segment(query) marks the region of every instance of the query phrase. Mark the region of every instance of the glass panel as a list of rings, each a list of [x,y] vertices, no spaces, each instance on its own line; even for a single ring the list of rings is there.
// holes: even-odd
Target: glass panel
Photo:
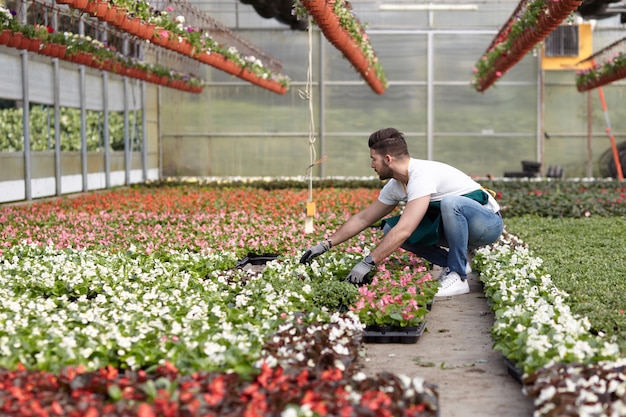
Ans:
[[[430,28],[443,29],[490,28],[499,27],[507,20],[518,4],[518,0],[507,0],[495,3],[475,2],[470,0],[459,3],[455,2],[420,2],[395,0],[397,1],[373,2],[354,2],[353,8],[361,21],[367,23],[369,28],[377,28],[381,27],[399,29],[423,29]],[[434,10],[429,11],[427,6],[425,10],[379,10],[381,3],[397,5],[405,5],[409,7],[417,5],[426,6],[433,3],[437,6],[443,6],[450,5],[452,9],[456,6],[464,5],[476,6],[478,10],[474,11],[460,10]]]
[[[163,175],[235,176],[276,176],[305,175],[309,163],[309,146],[308,137],[245,137],[163,137],[163,152],[169,156],[163,165]]]
[[[545,80],[544,106],[545,130],[550,137],[579,135],[586,136],[588,121],[587,99],[590,94],[592,99],[591,112],[592,129],[595,140],[605,141],[608,137],[605,131],[607,126],[604,112],[597,89],[581,93],[576,90],[574,82],[575,77],[573,71],[546,71]],[[615,136],[623,136],[626,132],[626,119],[621,116],[621,111],[626,95],[626,82],[616,82],[602,87],[612,131]]]
[[[544,129],[549,135],[565,133],[566,134],[578,134],[586,132],[587,128],[587,94],[573,94],[576,88],[572,85],[556,85],[546,86],[544,94]],[[598,118],[602,117],[601,108],[598,106]]]
[[[340,51],[327,41],[324,40],[323,50],[325,55],[324,62],[324,76],[327,81],[335,81],[358,82],[363,81],[363,78],[353,65],[348,61]]]
[[[307,77],[309,45],[308,36],[308,32],[280,31],[274,31],[270,32],[254,32],[255,43],[268,53],[283,63],[283,74],[289,77],[293,81],[306,81]],[[319,79],[319,51],[320,37],[318,33],[314,32],[312,38],[312,74],[315,81]]]
[[[129,137],[130,147],[132,151],[138,151],[142,150],[143,146],[143,136],[142,129],[143,131],[142,120],[142,111],[130,111],[129,114]]]
[[[506,172],[522,171],[521,161],[525,160],[536,161],[536,138],[532,136],[524,137],[509,137],[495,136],[469,137],[459,136],[457,137],[434,137],[433,159],[450,164],[472,176],[483,177],[489,175],[500,177]]]
[[[376,94],[367,86],[333,86],[326,89],[325,132],[364,132],[368,134],[381,127],[395,127],[405,132],[424,132],[426,128],[426,88],[419,86],[408,86],[390,86],[383,95]]]
[[[376,174],[371,167],[370,151],[367,145],[368,141],[369,133],[361,136],[338,137],[330,135],[324,136],[325,144],[325,154],[328,158],[325,164],[325,173],[329,176],[371,176]]]
[[[453,3],[451,4],[476,6],[478,10],[472,11],[462,11],[454,10],[433,12],[433,27],[440,29],[444,28],[448,29],[487,28],[492,28],[496,27],[498,29],[506,22],[514,11],[518,3],[517,1],[490,3],[469,0],[461,3]]]
[[[401,81],[426,81],[427,75],[427,63],[426,58],[427,52],[426,35],[410,34],[397,34],[393,35],[383,34],[372,34],[370,37],[372,45],[388,80]],[[326,44],[327,55],[325,72],[326,80],[339,81],[346,81],[363,80],[360,75],[332,45]],[[349,65],[351,71],[347,70]]]
[[[427,77],[427,40],[426,35],[411,35],[407,34],[389,35],[384,35],[380,35],[372,36],[372,44],[382,65],[388,80],[399,81],[426,81]]]
[[[370,151],[368,147],[368,139],[370,134],[376,129],[371,132],[358,136],[340,136],[326,135],[324,138],[324,145],[325,155],[328,158],[325,164],[325,174],[329,176],[377,176],[376,172],[371,167]],[[409,133],[405,133],[405,136],[411,156],[419,158],[426,156],[426,141],[424,136]]]
[[[285,132],[309,132],[309,118],[308,101],[301,99],[296,88],[290,88],[285,95],[280,95],[250,84],[235,87],[221,86],[212,86],[200,94],[180,94],[175,91],[163,90],[163,109],[160,114],[163,135],[177,135],[193,133],[257,132],[274,132],[278,130]],[[315,93],[313,99],[315,105],[315,120],[319,120],[317,116],[318,99]]]
[[[428,12],[387,11],[385,10],[379,10],[379,2],[373,4],[364,2],[355,2],[353,6],[357,15],[361,21],[366,26],[366,30],[383,27],[387,28],[392,27],[396,29],[409,29],[426,28],[428,25]]]
[[[600,158],[605,151],[611,152],[609,140],[592,140],[590,144],[590,152],[588,148],[588,140],[586,136],[571,136],[557,137],[552,136],[544,141],[544,161],[543,172],[546,173],[550,165],[555,165],[563,168],[567,177],[587,177],[587,164],[590,158],[592,162],[592,176],[600,176],[599,162]]]
[[[109,112],[108,116],[109,118],[109,146],[111,150],[120,151],[124,150],[124,112]]]
[[[535,86],[523,86],[501,85],[486,92],[487,93],[480,94],[466,86],[435,86],[434,91],[435,102],[434,106],[435,132],[475,133],[489,135],[505,133],[527,133],[532,135],[536,130],[537,122],[536,108],[537,104],[537,95]]]
[[[43,151],[54,150],[55,144],[54,117],[54,109],[52,106],[41,104],[31,104],[29,112],[30,145],[31,151]]]
[[[0,151],[5,152],[10,152],[23,151],[24,146],[23,139],[23,121],[22,109],[17,107],[17,103],[12,100],[0,100]]]
[[[473,75],[472,70],[479,59],[493,40],[493,36],[487,35],[447,34],[437,34],[434,38],[434,60],[435,64],[434,79],[438,81],[471,81]],[[496,84],[513,81],[530,81],[536,79],[538,60],[532,54],[528,54],[502,77]]]
[[[621,81],[604,86],[603,91],[607,110],[613,134],[617,136],[626,136],[626,117],[623,117],[624,113],[624,104],[626,101],[626,79]],[[607,126],[605,122],[603,109],[599,97],[599,92],[595,89],[592,93],[593,101],[592,111],[594,123],[594,132],[596,136],[601,135],[601,137]]]

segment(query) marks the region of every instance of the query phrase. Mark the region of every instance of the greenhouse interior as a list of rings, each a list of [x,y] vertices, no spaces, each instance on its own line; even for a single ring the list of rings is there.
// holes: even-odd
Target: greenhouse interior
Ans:
[[[178,0],[136,1],[2,0],[0,62],[0,204],[115,187],[172,177],[372,177],[367,137],[379,128],[394,127],[405,133],[412,157],[448,162],[474,177],[541,177],[562,178],[621,177],[622,140],[626,133],[626,118],[621,116],[626,90],[624,25],[626,9],[623,4],[602,0],[575,1],[557,11],[549,2],[504,0],[456,1],[375,0],[343,1]]]

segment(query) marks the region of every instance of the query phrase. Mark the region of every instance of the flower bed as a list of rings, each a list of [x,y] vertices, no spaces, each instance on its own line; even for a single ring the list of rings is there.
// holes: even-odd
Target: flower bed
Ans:
[[[435,416],[439,409],[436,389],[422,380],[386,374],[368,378],[357,370],[365,322],[358,308],[340,313],[341,306],[352,306],[360,295],[358,288],[344,281],[348,271],[379,238],[376,230],[367,231],[343,252],[333,251],[307,265],[299,264],[298,253],[326,231],[310,236],[298,231],[307,192],[291,190],[207,189],[180,186],[155,188],[141,187],[0,209],[3,246],[0,253],[0,329],[0,414],[13,416],[43,413],[50,415],[245,415],[388,415]],[[417,287],[431,281],[423,265],[411,258],[417,271],[408,272],[398,266],[408,260],[391,257],[377,279],[395,283],[379,288],[395,288],[408,283],[416,287],[415,298],[399,297],[405,308],[387,312],[389,318],[418,322],[426,313],[427,298]],[[318,206],[328,228],[334,227],[374,189],[339,194],[334,189],[320,194]],[[248,253],[279,253],[262,271],[237,264]]]
[[[505,233],[504,237],[490,247],[479,250],[473,264],[474,268],[481,272],[479,276],[496,317],[492,332],[495,349],[501,351],[514,369],[511,373],[518,376],[526,394],[535,399],[536,416],[609,416],[622,415],[626,407],[626,380],[624,376],[625,366],[617,345],[611,341],[592,333],[588,319],[572,314],[565,300],[568,296],[553,285],[549,276],[543,271],[541,259],[531,256],[527,246],[516,236]]]
[[[366,323],[376,325],[376,308],[337,312],[339,306],[364,304],[375,287],[392,299],[399,285],[421,285],[422,295],[402,302],[403,312],[390,313],[382,323],[411,324],[408,316],[423,317],[431,285],[418,260],[400,251],[381,265],[371,285],[359,289],[342,281],[350,269],[381,237],[375,228],[304,266],[297,262],[303,248],[317,241],[378,194],[379,180],[358,178],[317,180],[315,198],[318,211],[313,235],[304,234],[302,221],[308,196],[305,179],[174,181],[89,195],[0,208],[1,276],[3,336],[14,326],[23,326],[17,337],[1,341],[5,368],[0,375],[4,405],[27,410],[41,406],[51,415],[72,415],[79,403],[70,398],[81,397],[82,416],[92,405],[98,413],[115,403],[118,414],[163,415],[195,409],[226,416],[225,407],[232,407],[233,415],[254,415],[240,403],[255,401],[264,416],[281,407],[285,416],[344,412],[349,415],[437,415],[437,390],[423,380],[389,375],[367,378],[358,372],[358,354]],[[502,240],[478,253],[472,268],[479,271],[496,318],[492,333],[497,348],[518,368],[525,392],[536,400],[538,416],[623,415],[626,393],[623,361],[612,342],[592,333],[585,317],[573,315],[565,303],[567,295],[555,287],[541,262],[518,237],[506,233]],[[503,213],[574,217],[623,215],[624,186],[617,181],[484,181],[484,185],[497,190]],[[84,345],[95,350],[90,364],[79,355],[74,359],[58,346],[50,353],[66,363],[45,362],[46,355],[36,355],[45,331],[57,335],[65,346],[102,337],[109,350],[95,343]],[[236,266],[250,253],[279,255],[261,271]],[[88,303],[99,306],[105,320],[88,315]],[[204,323],[219,320],[221,333]],[[279,399],[275,397],[278,380],[285,389]],[[125,343],[135,335],[151,342],[133,340],[128,350]],[[48,371],[34,371],[37,363]],[[112,302],[98,304],[104,297]]]

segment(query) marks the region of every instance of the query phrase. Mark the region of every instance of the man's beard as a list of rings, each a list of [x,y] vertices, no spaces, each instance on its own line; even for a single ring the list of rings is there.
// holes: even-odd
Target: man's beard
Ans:
[[[378,171],[379,179],[382,180],[387,180],[393,177],[393,173],[389,168],[387,165],[379,172]]]

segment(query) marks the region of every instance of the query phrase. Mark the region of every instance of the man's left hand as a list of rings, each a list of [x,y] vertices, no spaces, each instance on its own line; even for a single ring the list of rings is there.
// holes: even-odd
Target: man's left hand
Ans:
[[[346,280],[353,284],[362,285],[365,278],[376,266],[371,256],[368,255],[352,269]]]

